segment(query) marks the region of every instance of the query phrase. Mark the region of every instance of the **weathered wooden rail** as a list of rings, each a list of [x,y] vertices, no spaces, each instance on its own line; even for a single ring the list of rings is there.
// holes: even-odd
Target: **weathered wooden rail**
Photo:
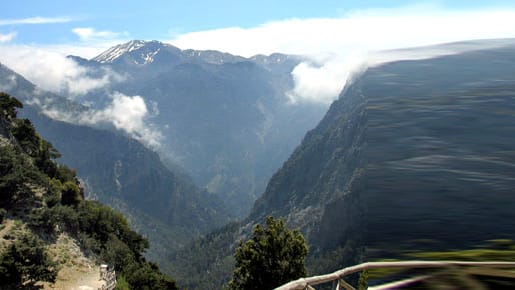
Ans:
[[[97,290],[114,290],[116,286],[117,282],[116,277],[116,273],[114,269],[115,268],[109,268],[109,266],[104,264],[100,266],[100,280],[104,280],[104,284]]]
[[[395,262],[368,262],[345,268],[329,274],[304,278],[292,281],[275,289],[278,290],[296,290],[315,289],[313,286],[326,283],[336,283],[336,290],[344,289],[355,290],[355,288],[344,280],[345,276],[366,270],[386,268],[413,269],[433,269],[440,271],[434,275],[422,275],[411,278],[367,288],[372,290],[391,289],[400,289],[418,282],[430,279],[437,275],[441,275],[442,271],[453,271],[456,276],[466,285],[468,289],[486,289],[480,282],[475,280],[471,275],[484,275],[511,279],[515,279],[515,262],[496,262],[498,261],[484,262],[452,261],[399,261]]]

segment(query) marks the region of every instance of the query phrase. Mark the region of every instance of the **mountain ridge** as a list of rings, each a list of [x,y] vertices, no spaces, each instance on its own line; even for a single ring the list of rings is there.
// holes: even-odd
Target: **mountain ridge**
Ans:
[[[113,46],[96,56],[88,61],[104,64],[111,64],[116,62],[125,55],[131,55],[133,63],[139,65],[144,65],[154,62],[153,58],[162,50],[168,54],[176,56],[178,60],[198,62],[201,61],[211,64],[219,64],[240,62],[249,61],[253,61],[264,66],[273,64],[277,65],[283,63],[289,59],[294,59],[299,60],[303,59],[301,56],[278,53],[273,53],[269,55],[255,55],[248,58],[228,53],[215,50],[207,50],[181,49],[171,44],[155,40],[148,41],[142,40],[131,40],[131,41]],[[139,53],[139,58],[134,57]]]

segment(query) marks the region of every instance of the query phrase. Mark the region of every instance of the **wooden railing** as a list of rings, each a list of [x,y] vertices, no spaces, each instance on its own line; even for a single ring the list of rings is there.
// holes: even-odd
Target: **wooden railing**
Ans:
[[[313,286],[326,283],[334,283],[337,290],[344,289],[353,290],[357,289],[345,281],[343,277],[366,270],[391,268],[406,269],[431,269],[436,270],[434,274],[425,274],[392,282],[367,288],[371,290],[396,289],[402,289],[411,285],[432,279],[445,273],[452,272],[453,277],[459,280],[468,289],[486,289],[481,282],[476,279],[474,275],[483,275],[507,279],[511,279],[515,282],[515,262],[476,262],[454,261],[400,261],[396,262],[369,262],[345,268],[329,274],[299,279],[280,286],[275,290],[296,290],[315,289]]]
[[[105,264],[100,266],[100,280],[104,280],[104,284],[97,290],[111,290],[115,289],[117,282],[116,277],[116,273],[114,269],[115,268],[109,268],[107,264],[106,266]]]

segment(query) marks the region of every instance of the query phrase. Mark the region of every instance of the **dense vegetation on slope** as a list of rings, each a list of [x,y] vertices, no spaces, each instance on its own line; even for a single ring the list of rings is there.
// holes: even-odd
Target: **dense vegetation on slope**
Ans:
[[[234,251],[240,242],[249,235],[251,228],[243,226],[242,222],[233,222],[200,238],[194,240],[184,248],[168,256],[169,263],[164,270],[175,278],[180,286],[189,289],[221,289],[225,284],[229,282],[235,263],[233,255]]]
[[[266,218],[266,225],[255,225],[251,238],[245,242],[242,242],[236,250],[234,255],[235,261],[235,268],[233,276],[229,284],[229,289],[240,290],[246,290],[273,289],[288,282],[305,276],[307,272],[305,265],[305,259],[308,252],[308,248],[305,240],[302,234],[297,230],[290,231],[285,225],[284,220],[272,218],[271,216]]]
[[[77,239],[84,251],[95,257],[100,261],[113,265],[122,279],[127,281],[131,289],[176,289],[175,282],[160,272],[156,265],[145,260],[143,253],[148,246],[148,240],[131,230],[125,218],[110,208],[96,202],[84,200],[83,191],[74,172],[64,166],[56,164],[53,160],[60,155],[50,143],[40,137],[28,119],[16,119],[16,110],[22,106],[20,102],[6,94],[0,92],[0,205],[3,217],[22,221],[26,226],[25,234],[15,238],[14,242],[7,242],[0,258],[0,280],[3,286],[19,287],[28,283],[34,283],[40,280],[52,281],[59,265],[53,263],[44,250],[44,243],[51,243],[59,233],[65,232]],[[12,258],[27,252],[33,255],[19,260]],[[35,253],[28,252],[26,246],[34,245]]]
[[[7,246],[0,255],[0,289],[19,288],[26,286],[31,286],[39,281],[51,282],[55,282],[57,275],[58,263],[52,261],[45,249],[45,244],[40,238],[30,233],[25,233],[17,237],[17,239]]]

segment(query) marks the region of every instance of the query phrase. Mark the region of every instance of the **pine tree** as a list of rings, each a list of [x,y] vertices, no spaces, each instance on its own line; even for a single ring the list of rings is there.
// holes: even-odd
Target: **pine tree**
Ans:
[[[51,260],[44,247],[44,243],[37,237],[31,234],[25,234],[14,243],[8,246],[5,252],[0,255],[0,289],[9,288],[9,286],[17,288],[27,284],[31,285],[38,281],[55,282],[58,270],[55,262]]]
[[[244,289],[248,290],[259,289],[272,289],[290,281],[305,276],[307,271],[304,264],[305,258],[308,252],[308,248],[305,240],[301,233],[297,230],[291,231],[285,227],[283,220],[271,217],[267,217],[266,222],[266,226],[256,225],[253,232],[253,237],[244,243],[241,243],[235,252],[236,268],[234,272],[233,277],[229,284],[230,289]]]
[[[1,118],[12,119],[16,118],[17,114],[17,108],[22,108],[23,104],[18,100],[3,92],[0,92],[0,116]]]

